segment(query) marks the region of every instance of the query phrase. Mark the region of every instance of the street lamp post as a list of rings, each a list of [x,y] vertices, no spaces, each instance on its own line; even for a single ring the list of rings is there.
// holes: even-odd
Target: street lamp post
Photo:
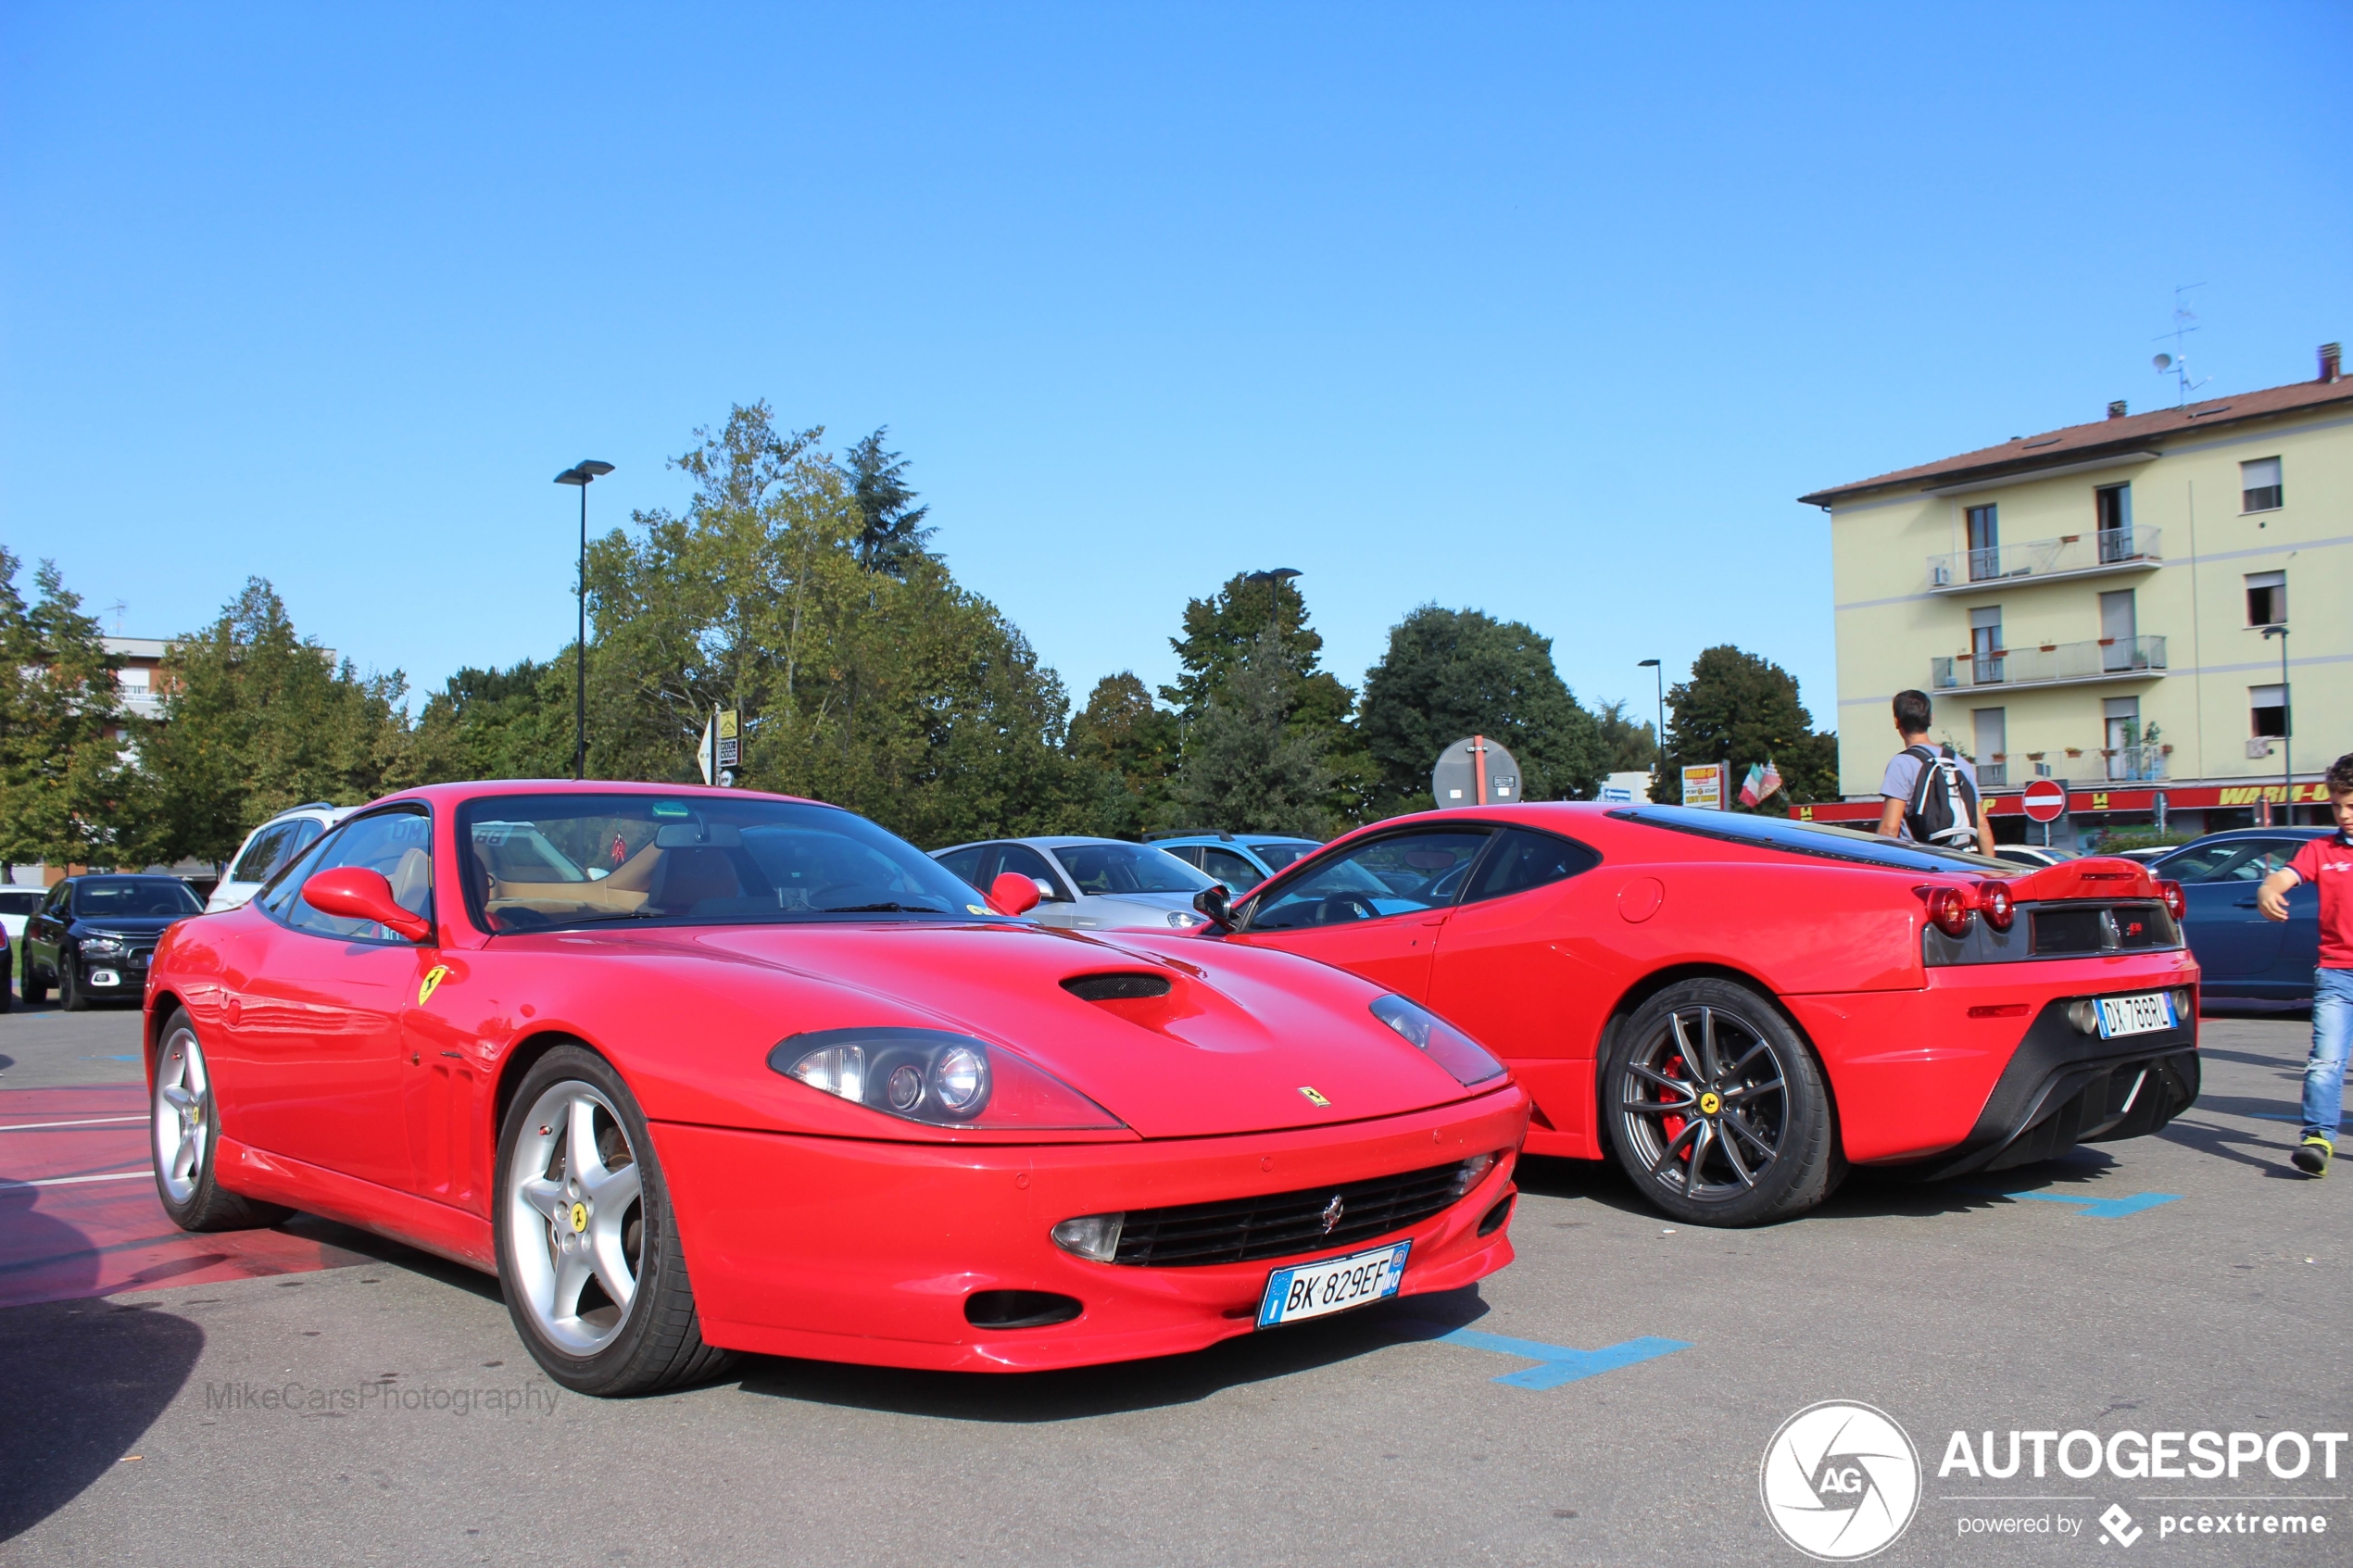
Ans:
[[[1250,583],[1265,582],[1269,587],[1269,631],[1278,633],[1278,602],[1279,585],[1283,582],[1303,574],[1296,569],[1272,569],[1246,573],[1242,581]]]
[[[2288,626],[2284,623],[2264,626],[2262,635],[2268,641],[2276,635],[2281,642],[2284,776],[2286,824],[2293,827],[2295,821],[2293,770],[2293,718],[2292,693],[2289,686]]]
[[[1654,670],[1656,691],[1656,728],[1655,732],[1655,777],[1663,764],[1664,744],[1663,666],[1660,659],[1649,659],[1638,662],[1638,668],[1650,668]]]
[[[574,486],[580,490],[578,582],[578,639],[576,646],[576,698],[575,779],[585,779],[585,490],[594,479],[612,471],[615,465],[598,460],[585,459],[557,475],[554,483]]]

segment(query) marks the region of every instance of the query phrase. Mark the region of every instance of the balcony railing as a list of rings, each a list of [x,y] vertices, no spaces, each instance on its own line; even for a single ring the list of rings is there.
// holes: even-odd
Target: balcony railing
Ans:
[[[2033,580],[2157,566],[2162,562],[2159,528],[2141,527],[2092,533],[1928,557],[1931,591],[1967,591],[1973,585],[2013,580]]]
[[[2111,781],[2143,781],[2164,780],[2170,777],[2170,745],[2145,744],[2106,749],[2102,754],[2106,760],[2106,777]]]
[[[1993,762],[1980,761],[1975,764],[1975,772],[1980,788],[1995,789],[2007,787],[2007,766],[2006,762]]]
[[[164,704],[162,695],[147,687],[117,686],[117,700],[120,710],[143,719],[157,720],[163,717]]]
[[[1997,650],[1988,654],[1931,659],[1931,689],[1944,690],[1995,686],[2010,687],[2083,683],[2132,678],[2162,672],[2167,669],[2166,640],[2163,636],[2138,636]]]

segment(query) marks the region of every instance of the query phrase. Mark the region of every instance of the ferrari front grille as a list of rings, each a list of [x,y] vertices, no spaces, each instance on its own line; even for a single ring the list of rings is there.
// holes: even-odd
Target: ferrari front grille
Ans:
[[[1126,1211],[1114,1260],[1117,1264],[1168,1267],[1201,1266],[1272,1260],[1350,1246],[1412,1227],[1456,1201],[1457,1162],[1388,1176],[1218,1202]]]

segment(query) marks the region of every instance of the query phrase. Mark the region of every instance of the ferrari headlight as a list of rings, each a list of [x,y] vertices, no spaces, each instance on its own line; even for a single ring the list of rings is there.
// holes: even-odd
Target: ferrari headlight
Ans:
[[[1050,1234],[1054,1244],[1061,1248],[1091,1261],[1108,1262],[1114,1261],[1124,1224],[1124,1212],[1086,1216],[1064,1221],[1053,1226]]]
[[[946,1031],[907,1027],[836,1028],[796,1035],[777,1043],[766,1059],[771,1069],[799,1083],[889,1116],[937,1126],[1023,1131],[1066,1130],[1106,1131],[1124,1128],[1118,1119],[1041,1068],[971,1036]]]
[[[1370,1003],[1372,1014],[1407,1041],[1422,1050],[1467,1087],[1502,1076],[1505,1067],[1468,1035],[1432,1012],[1402,997],[1388,994]]]
[[[1457,1169],[1453,1179],[1453,1197],[1458,1200],[1475,1188],[1493,1168],[1499,1157],[1492,1152],[1463,1161]]]

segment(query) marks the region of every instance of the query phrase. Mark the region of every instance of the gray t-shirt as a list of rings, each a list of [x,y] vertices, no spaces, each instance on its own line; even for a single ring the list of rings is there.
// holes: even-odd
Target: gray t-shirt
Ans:
[[[1907,803],[1923,765],[1920,757],[1907,749],[1895,755],[1888,764],[1882,781],[1881,793],[1883,797]],[[1956,757],[1959,770],[1974,793],[1979,787],[1973,765],[1968,759]],[[1907,821],[1899,821],[1898,837],[1907,840],[1913,838]]]

